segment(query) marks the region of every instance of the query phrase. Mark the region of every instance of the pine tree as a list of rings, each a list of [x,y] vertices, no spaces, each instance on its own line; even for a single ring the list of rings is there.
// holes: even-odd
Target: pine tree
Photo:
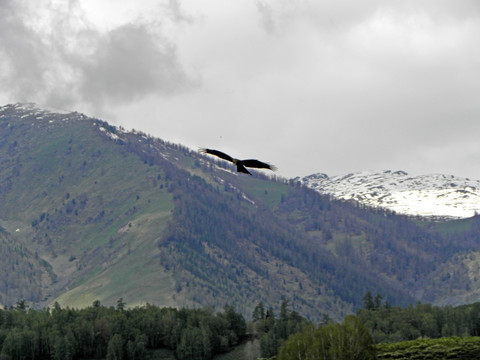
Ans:
[[[369,289],[363,298],[364,305],[364,309],[369,310],[373,310],[375,309],[375,305],[373,299],[373,297],[370,291]]]
[[[107,352],[107,360],[123,360],[123,358],[124,350],[123,352],[124,341],[121,335],[119,334],[115,334],[110,340],[108,343]]]

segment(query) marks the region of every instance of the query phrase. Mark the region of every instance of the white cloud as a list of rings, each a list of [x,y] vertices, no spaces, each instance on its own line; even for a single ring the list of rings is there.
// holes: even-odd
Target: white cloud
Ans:
[[[30,5],[19,0],[3,0],[6,5],[0,11],[0,30],[11,35],[0,39],[4,85],[0,89],[6,99],[41,101],[89,112],[93,115],[146,131],[168,140],[181,142],[194,148],[201,146],[219,147],[239,157],[257,156],[278,165],[282,175],[293,176],[322,171],[333,175],[356,170],[389,168],[424,173],[448,170],[456,174],[480,179],[480,172],[471,162],[479,157],[480,150],[475,144],[475,137],[480,131],[480,82],[480,4],[477,0],[367,1],[259,0],[244,1],[206,0],[201,2],[159,1],[149,0],[141,3],[129,1],[91,0],[63,2],[42,0],[43,7]],[[39,13],[45,21],[34,20]]]

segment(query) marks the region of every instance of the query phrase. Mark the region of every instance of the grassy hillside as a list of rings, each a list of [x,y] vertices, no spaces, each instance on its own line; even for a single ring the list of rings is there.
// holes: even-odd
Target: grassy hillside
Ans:
[[[48,265],[32,253],[23,245],[15,241],[13,236],[0,225],[0,254],[1,270],[2,274],[0,284],[0,304],[11,304],[23,298],[30,298],[35,301],[40,301],[42,297],[41,291],[42,277],[48,273],[49,269]]]
[[[98,298],[112,304],[121,296],[133,303],[156,302],[173,305],[173,282],[170,275],[165,273],[155,260],[160,252],[155,244],[167,222],[174,206],[169,191],[160,188],[163,183],[161,170],[144,163],[137,155],[122,150],[121,145],[116,145],[99,128],[102,124],[97,121],[76,116],[65,119],[30,119],[3,124],[1,146],[3,162],[0,171],[2,182],[0,216],[3,225],[18,242],[49,264],[49,276],[44,276],[42,281],[44,296],[47,302],[55,300],[73,306],[86,306]],[[57,299],[58,292],[64,293]]]
[[[421,339],[403,342],[387,344],[380,344],[376,346],[377,350],[377,359],[396,359],[400,360],[415,359],[433,359],[437,360],[450,359],[463,359],[467,360],[480,359],[480,337],[468,337],[464,338],[454,337],[452,338],[428,339]]]

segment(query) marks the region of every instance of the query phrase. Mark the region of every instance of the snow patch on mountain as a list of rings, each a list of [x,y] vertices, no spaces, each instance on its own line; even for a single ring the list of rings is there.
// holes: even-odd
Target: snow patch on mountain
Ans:
[[[72,112],[49,106],[39,105],[38,105],[34,103],[18,103],[13,105],[13,107],[17,110],[22,110],[30,112],[34,112],[37,114],[47,113],[58,114],[69,114]]]
[[[108,131],[103,127],[101,127],[100,125],[99,130],[104,133],[113,140],[121,140],[121,138],[117,135],[113,133]]]
[[[480,211],[480,181],[448,175],[438,174],[411,176],[406,171],[366,171],[331,177],[320,173],[294,179],[323,194],[327,194],[337,199],[354,200],[367,206],[380,207],[391,210],[397,213],[416,216],[444,218],[465,218],[473,216]]]
[[[17,103],[15,104],[11,104],[1,107],[0,109],[13,109],[17,111],[23,112],[22,118],[34,115],[39,118],[42,115],[55,114],[59,114],[63,115],[70,114],[71,112],[56,108],[47,106],[43,106],[32,103]]]
[[[43,126],[44,122],[51,124],[60,121],[62,122],[67,121],[88,119],[85,115],[75,112],[71,112],[51,107],[44,106],[40,106],[34,103],[17,103],[0,106],[0,119],[8,116],[14,119],[32,119],[32,126]]]

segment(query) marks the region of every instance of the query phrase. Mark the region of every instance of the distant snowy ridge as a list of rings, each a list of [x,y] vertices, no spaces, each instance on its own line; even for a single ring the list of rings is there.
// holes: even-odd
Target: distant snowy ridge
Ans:
[[[297,177],[296,180],[321,193],[330,195],[335,198],[347,200],[353,200],[368,206],[385,208],[406,215],[443,218],[465,218],[473,216],[480,211],[480,181],[448,175],[439,174],[412,176],[403,171],[386,171],[366,171],[345,175],[329,177],[325,174],[314,174],[301,178]]]

